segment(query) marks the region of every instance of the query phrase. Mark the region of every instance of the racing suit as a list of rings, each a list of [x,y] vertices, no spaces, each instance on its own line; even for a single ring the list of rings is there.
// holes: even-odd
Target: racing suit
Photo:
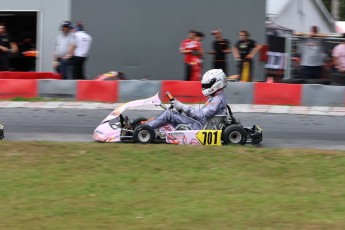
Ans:
[[[223,90],[215,92],[214,96],[209,99],[202,108],[198,109],[185,105],[183,105],[183,112],[187,115],[184,115],[172,110],[166,110],[156,118],[146,123],[148,125],[155,129],[165,124],[169,123],[175,127],[180,124],[188,125],[192,130],[199,130],[203,129],[207,122],[209,118],[213,117],[215,115],[225,115],[227,110],[227,104]]]
[[[199,53],[203,51],[202,44],[200,41],[195,41],[195,46],[194,51],[198,54],[196,54],[192,56],[191,67],[191,75],[189,80],[192,81],[201,81],[202,71],[203,58],[201,53]]]

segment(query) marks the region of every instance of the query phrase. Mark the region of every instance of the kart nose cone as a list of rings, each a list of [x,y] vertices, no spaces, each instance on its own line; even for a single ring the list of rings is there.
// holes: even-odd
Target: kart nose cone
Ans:
[[[93,140],[94,138],[95,140],[103,142],[107,140],[105,139],[107,139],[105,135],[96,129],[94,132],[93,136]]]
[[[110,126],[108,122],[106,122],[104,123],[99,125],[95,130],[93,135],[93,139],[94,139],[101,142],[119,142],[120,140],[120,136],[121,130],[122,129],[118,128],[115,129]]]

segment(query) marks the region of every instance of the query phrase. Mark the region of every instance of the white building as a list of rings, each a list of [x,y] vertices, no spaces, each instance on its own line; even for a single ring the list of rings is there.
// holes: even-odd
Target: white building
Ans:
[[[266,14],[267,20],[271,21],[280,25],[285,26],[292,29],[296,32],[309,32],[312,25],[315,25],[319,27],[320,33],[330,34],[331,33],[335,33],[335,21],[328,11],[325,7],[321,0],[266,0]]]

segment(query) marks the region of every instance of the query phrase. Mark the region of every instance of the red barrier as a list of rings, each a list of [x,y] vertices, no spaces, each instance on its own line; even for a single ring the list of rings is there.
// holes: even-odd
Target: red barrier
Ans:
[[[3,99],[9,99],[18,97],[27,98],[33,98],[38,96],[38,82],[35,80],[12,79],[11,79],[0,79],[0,98]]]
[[[178,81],[170,80],[172,81],[167,80],[169,81],[162,81],[161,95],[160,96],[163,102],[169,102],[169,100],[165,94],[166,91],[168,91],[178,100],[182,102],[199,103],[203,103],[205,102],[207,98],[203,96],[201,89],[201,82],[199,81]]]
[[[254,88],[254,104],[280,105],[295,105],[297,106],[302,104],[302,85],[298,84],[292,84],[272,83],[255,83]]]
[[[0,79],[55,79],[60,80],[61,78],[62,77],[58,74],[50,72],[18,72],[2,71],[4,72],[0,72]]]
[[[84,80],[80,80],[78,81],[77,82],[77,90],[76,99],[79,100],[90,101],[111,102],[117,102],[118,100],[119,82],[117,81],[106,81]]]

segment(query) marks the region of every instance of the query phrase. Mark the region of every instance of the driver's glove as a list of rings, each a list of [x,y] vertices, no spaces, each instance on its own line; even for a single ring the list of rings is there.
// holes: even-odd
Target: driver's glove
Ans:
[[[174,107],[176,110],[186,112],[188,108],[189,107],[185,105],[179,101],[175,99],[174,101],[171,101],[171,103]]]

